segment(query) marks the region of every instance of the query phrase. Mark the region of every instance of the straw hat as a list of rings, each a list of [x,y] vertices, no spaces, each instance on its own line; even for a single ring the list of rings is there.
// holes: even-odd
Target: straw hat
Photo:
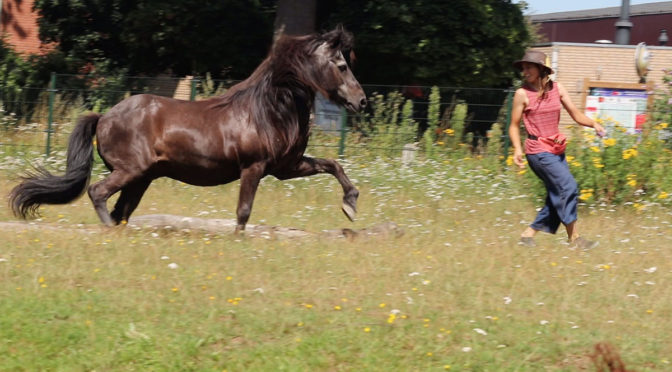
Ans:
[[[513,66],[520,70],[522,69],[522,62],[528,62],[536,64],[547,71],[549,75],[554,73],[550,66],[549,59],[545,53],[538,51],[532,50],[528,50],[525,54],[522,59],[517,61],[513,63]]]

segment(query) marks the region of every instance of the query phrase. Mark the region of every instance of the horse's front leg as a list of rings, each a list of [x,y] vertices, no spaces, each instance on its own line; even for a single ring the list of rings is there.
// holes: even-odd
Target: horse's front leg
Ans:
[[[308,176],[320,173],[328,173],[333,175],[342,186],[344,194],[343,199],[342,209],[347,218],[353,221],[357,211],[356,207],[357,199],[359,195],[359,191],[353,185],[345,173],[341,165],[336,161],[331,159],[313,158],[304,156],[297,164],[290,168],[281,170],[273,173],[275,177],[282,180],[300,177]]]
[[[255,196],[259,183],[264,174],[265,166],[260,163],[255,163],[241,171],[240,182],[240,189],[237,210],[237,225],[235,229],[235,234],[244,231],[245,226],[249,219]]]

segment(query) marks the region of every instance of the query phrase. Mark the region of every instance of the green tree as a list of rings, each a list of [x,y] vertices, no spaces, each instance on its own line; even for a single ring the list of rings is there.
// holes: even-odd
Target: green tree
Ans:
[[[520,7],[509,0],[331,0],[322,5],[321,25],[326,28],[337,23],[342,23],[355,34],[358,59],[356,70],[359,80],[374,84],[412,84],[481,87],[505,87],[510,85],[516,73],[510,64],[523,54],[531,39],[529,28]]]
[[[270,0],[68,0],[60,1],[36,0],[34,8],[39,14],[40,38],[46,42],[55,42],[69,63],[83,67],[105,62],[112,68],[125,68],[131,74],[153,74],[166,72],[179,75],[212,73],[214,77],[242,78],[247,76],[264,57],[272,40],[274,2]]]

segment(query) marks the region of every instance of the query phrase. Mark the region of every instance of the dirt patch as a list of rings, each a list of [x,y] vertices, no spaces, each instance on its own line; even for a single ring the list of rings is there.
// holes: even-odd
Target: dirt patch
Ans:
[[[403,235],[404,231],[392,222],[386,222],[362,229],[336,229],[314,232],[288,227],[247,224],[244,235],[250,237],[272,239],[291,239],[313,237],[327,237],[335,239],[365,239],[371,237],[398,237]],[[141,230],[158,230],[166,232],[199,232],[219,234],[233,234],[236,226],[235,220],[229,219],[209,219],[162,214],[156,214],[135,217],[131,217],[126,228]],[[34,230],[75,231],[85,233],[99,233],[105,229],[102,225],[68,225],[38,222],[0,222],[0,230],[21,231]]]

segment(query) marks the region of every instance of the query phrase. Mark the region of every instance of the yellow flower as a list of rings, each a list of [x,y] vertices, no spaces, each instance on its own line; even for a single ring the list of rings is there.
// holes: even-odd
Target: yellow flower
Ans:
[[[631,187],[635,187],[637,184],[637,180],[635,179],[629,179],[626,184]]]
[[[396,316],[393,312],[392,314],[390,314],[387,320],[387,323],[392,324],[393,324],[396,318]]]
[[[668,197],[668,193],[663,191],[661,192],[660,192],[657,198],[660,199],[666,199]]]
[[[631,149],[627,149],[622,152],[622,158],[625,160],[632,158],[630,157],[635,157],[638,155],[638,151],[636,149],[632,148]]]
[[[590,150],[596,153],[599,153],[600,152],[600,148],[596,146],[592,146],[591,148],[590,146]]]
[[[603,145],[604,143],[605,147],[609,147],[615,145],[616,143],[616,139],[612,138],[608,138],[603,140]]]
[[[448,128],[443,131],[444,133],[450,136],[453,136],[455,132],[453,129]]]
[[[510,155],[506,158],[506,165],[508,166],[512,166],[513,164],[513,157],[514,156]]]
[[[334,305],[334,310],[341,310],[341,306],[336,305],[335,307]]]
[[[365,327],[364,330],[365,333],[369,333],[371,330],[371,328],[369,327]]]
[[[582,201],[585,201],[589,199],[593,196],[593,193],[584,193],[582,192],[578,198]]]
[[[576,161],[572,162],[571,161],[571,165],[574,167],[578,168],[582,166],[582,164],[580,162]]]
[[[566,157],[566,161],[568,162],[572,162],[575,158],[574,156],[568,155]]]

